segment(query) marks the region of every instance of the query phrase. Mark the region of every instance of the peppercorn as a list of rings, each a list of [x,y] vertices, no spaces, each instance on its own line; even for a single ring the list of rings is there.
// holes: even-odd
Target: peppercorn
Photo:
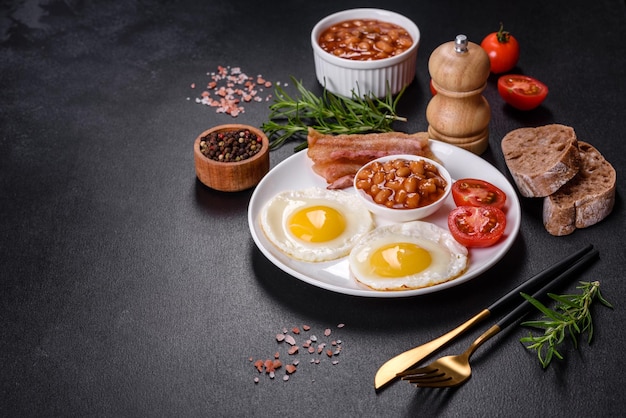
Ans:
[[[202,138],[200,142],[200,150],[206,157],[219,162],[235,162],[244,160],[250,158],[261,150],[262,146],[260,146],[261,140],[257,135],[247,130],[234,130],[230,131],[213,132]]]

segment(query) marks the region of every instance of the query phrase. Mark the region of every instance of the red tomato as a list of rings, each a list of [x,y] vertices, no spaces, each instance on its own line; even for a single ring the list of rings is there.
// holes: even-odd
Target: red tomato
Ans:
[[[454,202],[458,206],[493,206],[502,209],[506,202],[506,194],[496,186],[483,180],[477,179],[466,178],[455,181],[452,186],[451,190]]]
[[[448,219],[448,227],[453,237],[461,244],[467,247],[486,247],[494,245],[503,235],[506,225],[506,218],[504,213],[501,209],[491,206],[459,206],[450,212]]]
[[[430,82],[429,87],[430,85],[430,91],[433,96],[437,94],[437,92],[433,84],[433,80],[431,78]]]
[[[517,64],[520,54],[520,49],[518,41],[508,32],[503,30],[503,26],[501,22],[499,31],[491,33],[485,37],[481,43],[481,46],[489,56],[491,72],[497,74],[509,71]]]
[[[503,75],[498,80],[498,90],[500,95],[504,101],[519,110],[531,110],[539,106],[544,100],[548,93],[548,87],[543,83],[538,80],[528,76],[520,75]]]

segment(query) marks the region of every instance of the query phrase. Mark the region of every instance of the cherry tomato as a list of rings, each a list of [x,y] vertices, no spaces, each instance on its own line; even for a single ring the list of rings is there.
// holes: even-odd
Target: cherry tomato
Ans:
[[[430,91],[433,96],[437,94],[437,90],[435,88],[433,84],[433,80],[431,78],[429,86],[430,87]]]
[[[451,211],[448,217],[448,227],[453,237],[461,244],[467,247],[486,247],[491,246],[500,240],[504,232],[506,225],[506,218],[504,213],[501,209],[491,206],[459,206]]]
[[[519,110],[531,110],[539,106],[544,100],[548,93],[548,87],[543,83],[538,80],[528,76],[520,75],[503,75],[498,80],[498,90],[500,95],[504,101]]]
[[[501,22],[499,31],[491,33],[485,37],[481,43],[481,46],[489,56],[491,72],[497,74],[509,71],[517,64],[520,54],[520,48],[517,39],[508,32],[503,30],[503,26]]]
[[[454,202],[458,206],[493,206],[502,209],[506,202],[506,194],[496,186],[483,180],[477,179],[466,178],[455,181],[452,186],[451,190]]]

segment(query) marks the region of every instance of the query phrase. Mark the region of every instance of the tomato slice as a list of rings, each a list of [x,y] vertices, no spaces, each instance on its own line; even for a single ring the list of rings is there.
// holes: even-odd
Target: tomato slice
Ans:
[[[451,190],[454,202],[458,206],[493,206],[502,209],[506,202],[506,194],[496,186],[484,180],[469,178],[456,180],[452,186]]]
[[[506,225],[506,217],[503,211],[497,207],[489,206],[459,206],[450,212],[448,219],[448,227],[453,237],[461,244],[467,247],[486,247],[491,246],[500,240],[504,232]]]
[[[504,101],[519,110],[531,110],[539,106],[544,100],[548,93],[548,87],[540,81],[532,77],[521,75],[503,75],[498,80],[498,90],[500,95]]]

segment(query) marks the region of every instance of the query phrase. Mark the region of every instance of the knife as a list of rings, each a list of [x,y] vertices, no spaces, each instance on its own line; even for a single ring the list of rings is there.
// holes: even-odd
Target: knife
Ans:
[[[504,307],[520,296],[520,292],[531,293],[542,284],[553,279],[553,285],[568,278],[578,268],[584,265],[598,254],[597,250],[590,252],[594,246],[590,244],[527,280],[512,290],[456,328],[429,342],[404,352],[385,362],[378,370],[375,376],[374,386],[377,391],[396,380],[398,374],[412,367],[440,349],[496,311]],[[571,266],[567,270],[563,271],[567,266]]]

